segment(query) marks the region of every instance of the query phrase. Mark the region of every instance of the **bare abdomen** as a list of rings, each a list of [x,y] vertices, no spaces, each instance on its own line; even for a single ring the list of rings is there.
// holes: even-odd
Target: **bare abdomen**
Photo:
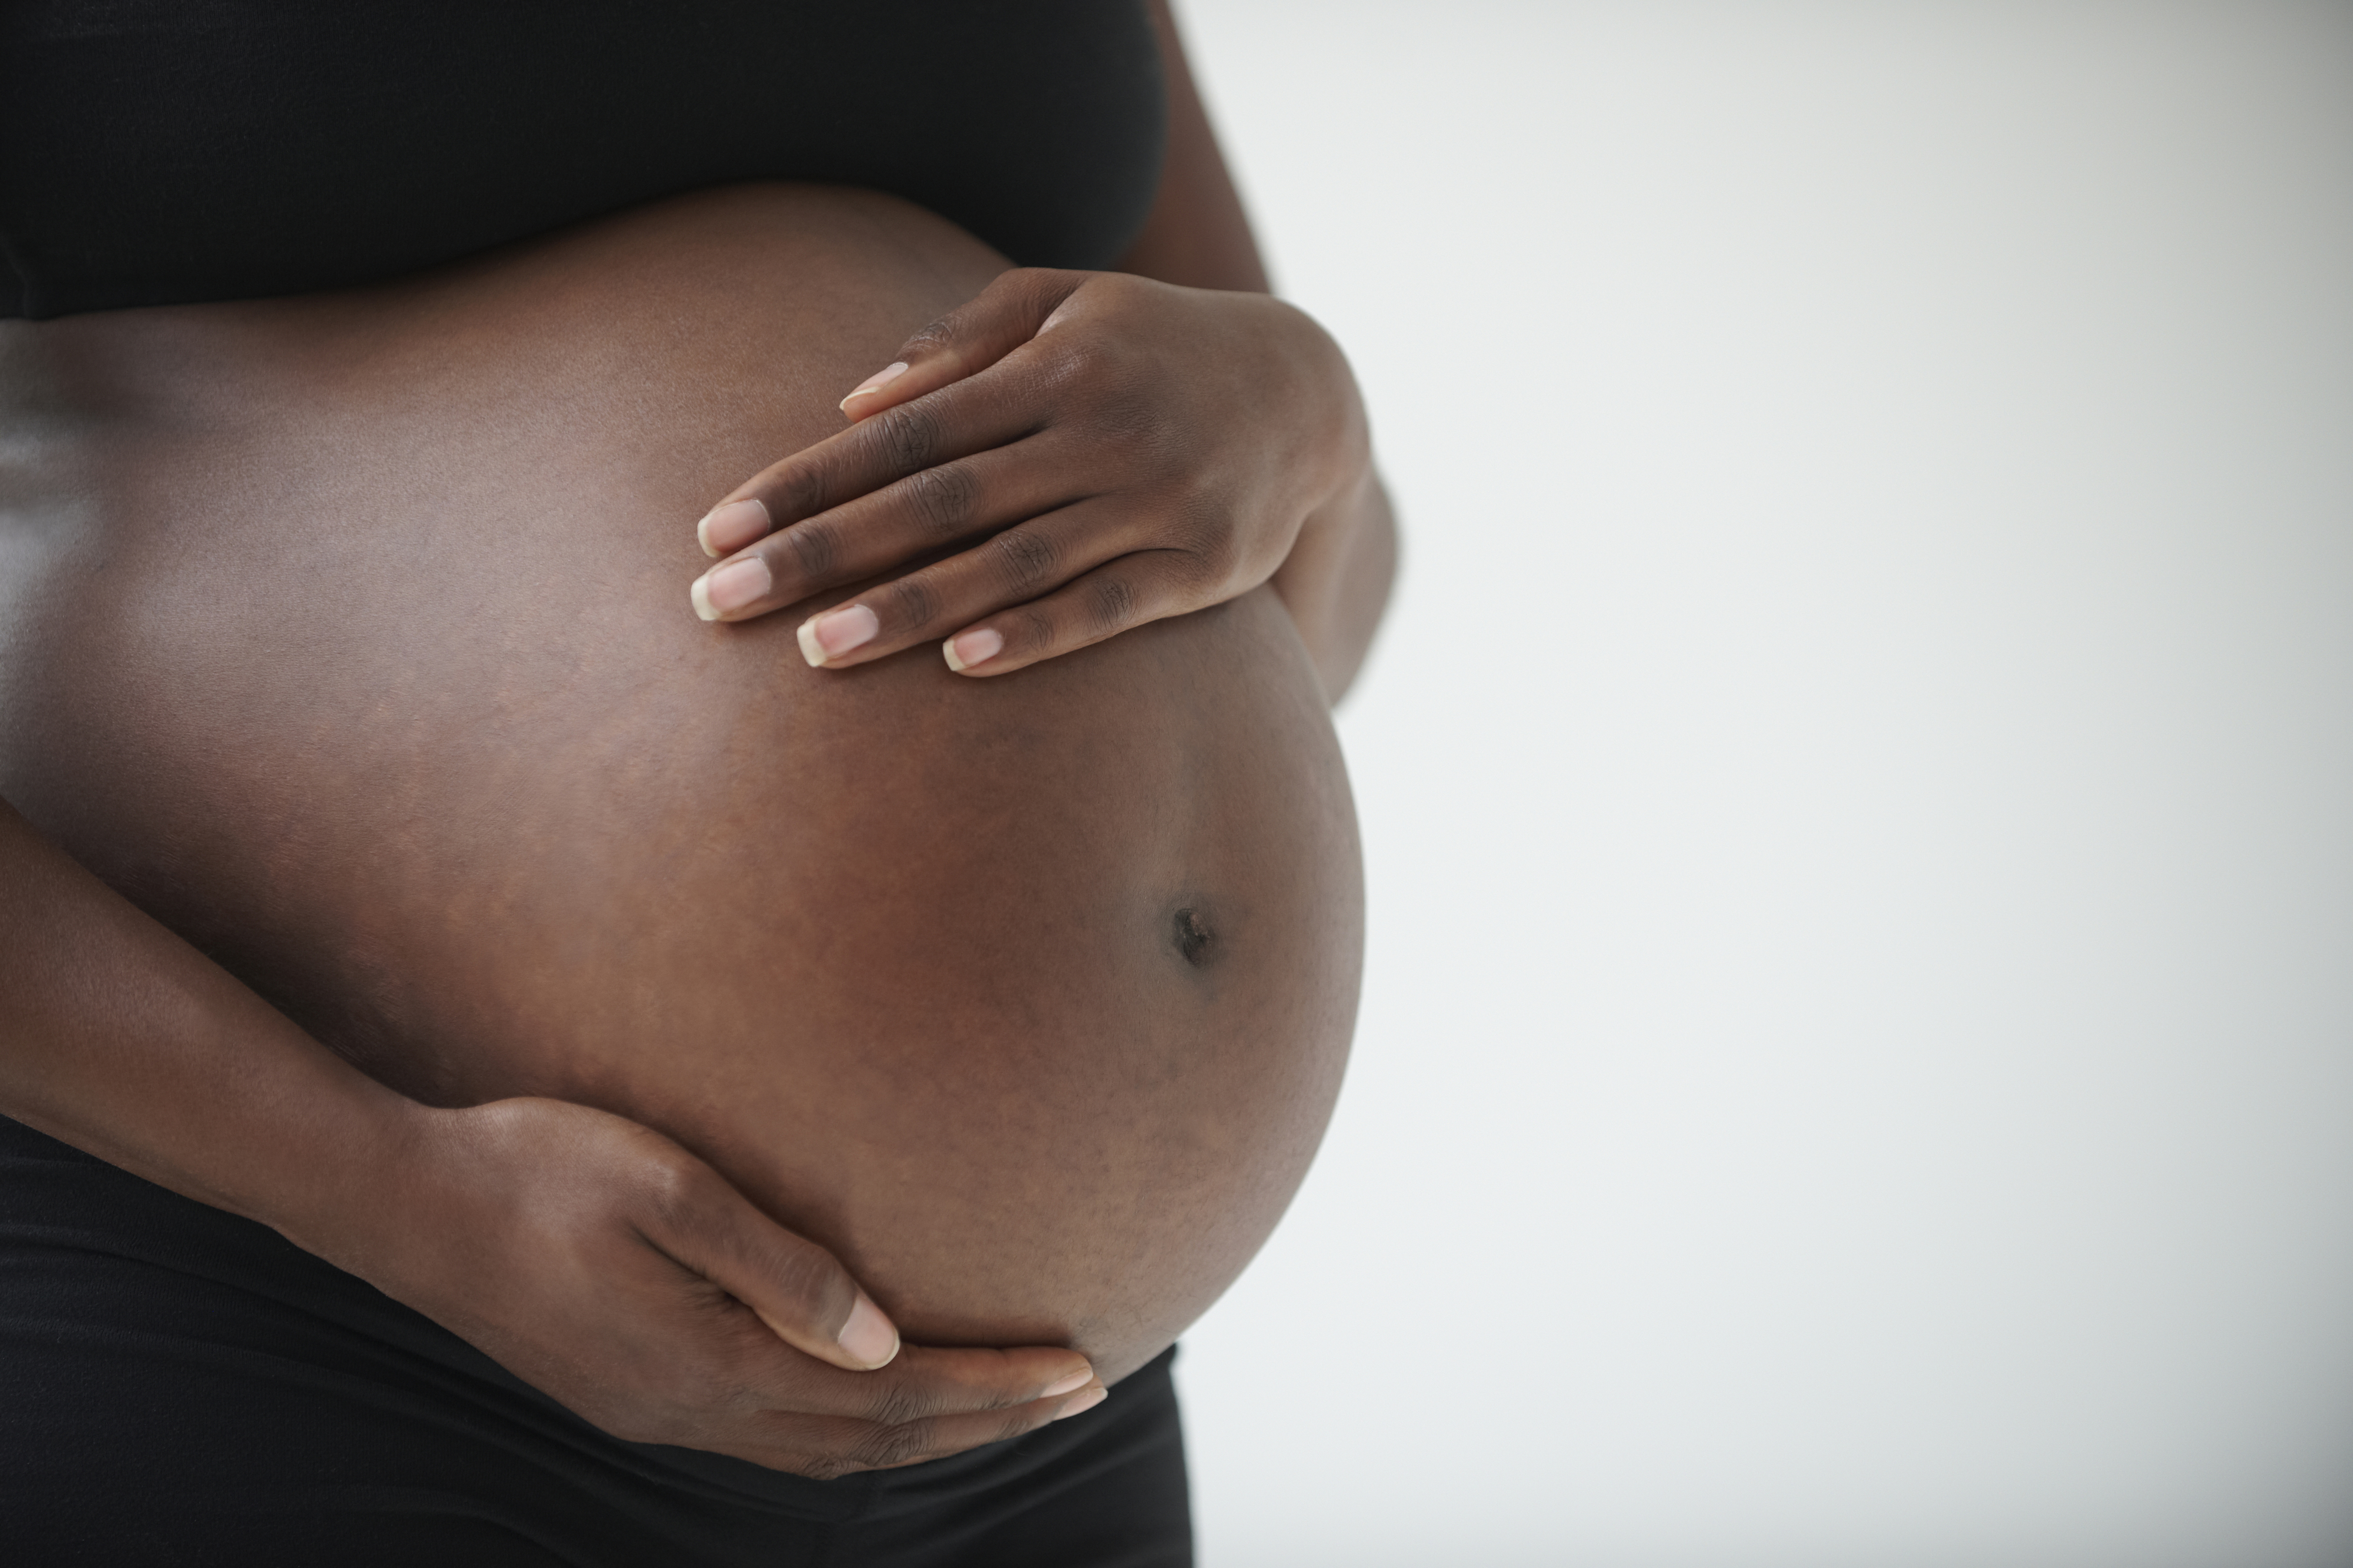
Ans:
[[[93,868],[385,1081],[445,1104],[538,1092],[635,1116],[704,1154],[786,1221],[836,1247],[916,1340],[1078,1343],[1115,1376],[1155,1352],[1229,1281],[1272,1226],[1320,1137],[1353,1026],[1362,896],[1347,788],[1314,674],[1271,591],[989,682],[955,679],[928,648],[850,672],[810,671],[793,650],[791,613],[739,627],[705,626],[686,607],[699,510],[746,474],[839,426],[831,404],[922,322],[974,292],[1002,262],[949,225],[881,197],[767,186],[684,199],[448,275],[361,295],[98,316],[8,328],[22,460],[6,496],[0,792]]]

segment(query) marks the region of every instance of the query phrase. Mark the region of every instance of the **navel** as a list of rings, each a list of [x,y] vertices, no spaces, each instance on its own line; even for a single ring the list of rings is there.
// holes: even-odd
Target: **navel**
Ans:
[[[1216,954],[1216,936],[1198,910],[1189,907],[1177,909],[1173,915],[1173,932],[1177,948],[1187,962],[1197,968],[1208,966]]]

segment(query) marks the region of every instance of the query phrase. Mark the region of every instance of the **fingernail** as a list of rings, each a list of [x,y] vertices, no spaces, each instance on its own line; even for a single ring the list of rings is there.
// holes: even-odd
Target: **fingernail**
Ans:
[[[879,617],[863,605],[856,605],[808,619],[798,628],[797,638],[806,660],[813,667],[821,667],[828,661],[871,641],[879,632]]]
[[[1107,1397],[1108,1390],[1103,1387],[1095,1387],[1072,1398],[1052,1419],[1057,1421],[1071,1417],[1099,1405]]]
[[[995,657],[1004,647],[1004,637],[995,630],[984,627],[967,630],[946,641],[942,647],[945,660],[952,670],[960,672]]]
[[[773,583],[765,563],[754,557],[715,567],[695,581],[690,592],[696,613],[703,621],[716,620],[723,614],[746,606],[768,594]]]
[[[894,380],[910,368],[905,362],[894,362],[863,382],[842,399],[839,406],[845,410],[849,402],[876,390]]]
[[[900,1345],[899,1333],[887,1317],[861,1291],[838,1337],[838,1342],[849,1355],[871,1369],[881,1367],[894,1359]]]
[[[754,498],[721,504],[703,517],[697,525],[698,540],[707,554],[716,558],[730,555],[773,531],[770,517],[765,504]]]
[[[1048,1398],[1069,1393],[1082,1387],[1093,1380],[1094,1373],[1091,1366],[1082,1365],[1080,1369],[1057,1381],[1040,1392],[1038,1397]]]

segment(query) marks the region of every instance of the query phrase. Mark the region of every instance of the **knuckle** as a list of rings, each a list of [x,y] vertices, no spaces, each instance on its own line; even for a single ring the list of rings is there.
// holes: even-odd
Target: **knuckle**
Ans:
[[[855,1458],[864,1468],[890,1468],[927,1457],[934,1444],[929,1422],[917,1421],[905,1424],[879,1427],[869,1434],[856,1446]]]
[[[1023,608],[1006,618],[1015,629],[1015,634],[1008,637],[1008,645],[1021,649],[1031,650],[1051,647],[1056,638],[1058,629],[1052,613],[1032,605]]]
[[[1207,588],[1229,581],[1239,563],[1240,552],[1236,537],[1231,530],[1219,528],[1197,534],[1187,553],[1193,587]]]
[[[780,1294],[808,1315],[811,1328],[822,1329],[835,1306],[843,1299],[849,1289],[848,1278],[831,1255],[816,1246],[793,1237],[771,1247],[759,1261],[762,1273]]]
[[[818,460],[797,460],[776,473],[766,502],[776,525],[781,527],[825,510],[831,483],[826,468]]]
[[[933,625],[941,617],[943,605],[939,593],[927,574],[918,574],[892,584],[883,595],[886,612],[882,617],[886,625],[902,631]]]
[[[869,1402],[864,1415],[868,1420],[886,1427],[897,1427],[939,1415],[942,1403],[936,1396],[918,1387],[899,1384],[879,1388]]]
[[[789,565],[801,576],[811,579],[828,577],[835,572],[840,558],[840,542],[838,529],[824,522],[808,521],[795,525],[783,535],[783,549],[789,553]]]
[[[638,1201],[657,1222],[673,1230],[690,1231],[699,1226],[705,1194],[702,1171],[681,1160],[657,1156],[641,1161],[636,1174]]]
[[[1240,540],[1229,509],[1198,496],[1183,506],[1171,531],[1171,542],[1183,559],[1182,574],[1188,587],[1205,590],[1229,580],[1240,563]]]
[[[1072,332],[1057,346],[1055,362],[1059,380],[1085,388],[1091,397],[1087,408],[1091,428],[1106,433],[1121,422],[1120,415],[1132,415],[1134,400],[1126,353],[1115,340],[1099,332]]]
[[[964,334],[956,313],[950,313],[928,322],[907,340],[901,352],[905,355],[952,350],[959,342]]]
[[[1058,576],[1061,552],[1053,540],[1038,529],[1016,528],[997,535],[989,545],[1002,580],[1016,592],[1029,592],[1044,585]]]
[[[904,503],[922,531],[935,538],[952,537],[967,531],[980,503],[980,482],[967,464],[951,463],[921,470],[902,482]]]
[[[1015,268],[1002,274],[991,284],[991,291],[1000,290],[1026,313],[1037,314],[1051,308],[1052,303],[1073,290],[1073,274],[1064,269],[1028,267]]]
[[[942,447],[944,435],[936,411],[925,405],[925,398],[888,410],[867,423],[870,437],[884,463],[894,472],[913,473],[933,467]]]
[[[838,1480],[866,1468],[849,1454],[825,1451],[806,1455],[797,1461],[795,1468],[798,1473],[809,1479],[823,1481]]]
[[[1087,595],[1089,614],[1098,630],[1107,632],[1119,630],[1130,625],[1137,613],[1139,597],[1132,578],[1126,573],[1104,573],[1090,580]]]
[[[1085,382],[1092,398],[1088,411],[1093,427],[1102,433],[1144,434],[1158,428],[1157,414],[1166,405],[1168,394],[1166,376],[1155,374],[1151,354],[1130,335],[1110,331],[1072,332],[1063,351],[1071,374]]]

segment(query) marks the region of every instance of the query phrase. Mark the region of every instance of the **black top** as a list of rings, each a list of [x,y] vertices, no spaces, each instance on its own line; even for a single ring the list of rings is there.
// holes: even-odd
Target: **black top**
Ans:
[[[1110,265],[1140,227],[1156,188],[1166,121],[1158,58],[1142,0],[0,0],[0,316],[46,317],[101,309],[280,295],[375,281],[693,188],[768,178],[861,185],[898,195],[951,218],[1022,264],[1097,268]]]

